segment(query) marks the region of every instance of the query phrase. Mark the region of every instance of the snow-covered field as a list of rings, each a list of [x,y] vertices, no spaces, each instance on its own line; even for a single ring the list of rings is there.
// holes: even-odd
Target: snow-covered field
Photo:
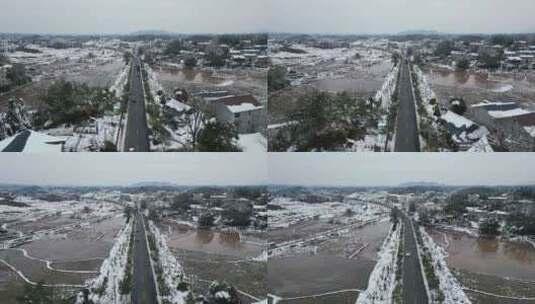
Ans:
[[[87,215],[83,219],[89,219],[92,217],[102,217],[114,215],[119,210],[117,205],[106,202],[99,202],[80,200],[81,201],[68,200],[55,202],[51,202],[42,200],[27,196],[18,196],[13,200],[16,202],[28,205],[29,207],[10,206],[6,205],[0,205],[0,219],[3,221],[37,221],[45,216],[59,214],[67,218],[78,218],[83,214]],[[84,212],[88,207],[91,213]]]
[[[363,56],[363,64],[367,65],[381,62],[389,56],[385,54],[385,52],[375,49],[368,48],[367,46],[363,47],[354,45],[348,48],[341,47],[339,48],[325,49],[312,47],[300,44],[295,44],[290,47],[304,51],[307,53],[295,53],[284,51],[273,52],[281,45],[270,45],[270,57],[273,63],[288,66],[296,65],[313,66],[321,63],[334,61],[339,62],[344,62],[348,60],[352,60],[357,53]]]
[[[326,221],[336,218],[342,224],[347,224],[355,220],[364,221],[375,219],[382,216],[386,212],[386,208],[374,204],[358,203],[353,201],[341,202],[328,202],[311,204],[295,200],[285,197],[276,197],[269,203],[281,207],[281,210],[269,210],[269,229],[285,228],[295,224],[316,218]],[[351,210],[351,216],[347,217],[340,217],[349,210]]]
[[[378,260],[376,265],[370,276],[367,289],[361,293],[360,293],[356,303],[359,304],[388,304],[392,303],[392,295],[396,285],[397,255],[400,242],[401,229],[401,225],[396,225],[397,229],[393,230],[393,226],[392,224],[390,232],[384,241],[381,249],[378,254]]]

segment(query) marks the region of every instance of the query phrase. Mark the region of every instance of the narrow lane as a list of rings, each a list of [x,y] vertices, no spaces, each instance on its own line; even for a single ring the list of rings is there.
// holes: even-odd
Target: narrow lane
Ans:
[[[132,304],[156,304],[158,303],[155,283],[150,262],[150,258],[147,246],[146,233],[143,224],[143,218],[141,214],[137,212],[136,219],[134,248],[133,252],[134,256],[134,263],[132,295]]]
[[[419,140],[415,102],[412,90],[412,86],[410,77],[408,63],[402,58],[398,95],[399,99],[399,104],[396,122],[395,144],[394,149],[395,152],[420,152],[420,144]]]
[[[149,144],[147,123],[146,116],[144,91],[141,70],[141,63],[138,56],[134,54],[132,61],[133,67],[132,72],[130,101],[128,101],[127,112],[127,119],[124,143],[124,152],[149,152]]]
[[[404,252],[405,254],[403,264],[403,295],[404,303],[409,304],[428,304],[427,294],[421,270],[417,249],[417,245],[413,229],[410,218],[405,215],[400,215],[404,223]]]

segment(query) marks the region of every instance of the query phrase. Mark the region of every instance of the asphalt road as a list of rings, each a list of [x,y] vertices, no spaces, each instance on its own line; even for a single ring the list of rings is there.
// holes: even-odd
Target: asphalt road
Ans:
[[[394,149],[395,152],[420,152],[420,147],[417,123],[415,103],[410,78],[408,65],[403,59],[402,61],[399,88],[398,95],[399,93],[399,105],[396,122],[395,144]]]
[[[144,92],[141,71],[141,65],[139,57],[135,56],[133,58],[133,66],[130,100],[128,101],[127,114],[127,122],[124,143],[124,151],[127,152],[131,151],[134,152],[149,152],[149,144],[147,123],[146,116]]]
[[[401,217],[404,223],[404,251],[405,255],[403,265],[403,295],[404,303],[409,304],[428,304],[427,294],[423,279],[417,252],[417,245],[410,219],[407,216],[403,215]],[[410,255],[406,256],[408,252]]]
[[[154,278],[151,267],[149,254],[147,246],[145,230],[143,226],[143,217],[138,213],[136,216],[134,251],[133,249],[134,257],[133,284],[132,293],[132,304],[158,304],[157,295]]]

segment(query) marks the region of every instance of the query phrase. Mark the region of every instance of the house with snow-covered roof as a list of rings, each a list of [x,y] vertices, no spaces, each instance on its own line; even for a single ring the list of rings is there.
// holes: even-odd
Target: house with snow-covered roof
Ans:
[[[217,120],[221,122],[231,123],[237,126],[238,133],[242,134],[259,132],[264,125],[265,117],[265,107],[257,101],[255,97],[250,94],[245,95],[223,97],[215,100],[215,112]]]
[[[42,133],[31,130],[24,130],[12,136],[0,141],[0,152],[29,152],[33,153],[50,152],[62,152],[65,143],[65,139],[55,137]]]
[[[484,102],[477,104],[471,106],[469,110],[472,114],[475,121],[485,126],[499,135],[505,135],[509,137],[520,144],[526,145],[533,148],[535,141],[535,112],[526,110],[520,107],[514,102],[492,102],[484,100]]]

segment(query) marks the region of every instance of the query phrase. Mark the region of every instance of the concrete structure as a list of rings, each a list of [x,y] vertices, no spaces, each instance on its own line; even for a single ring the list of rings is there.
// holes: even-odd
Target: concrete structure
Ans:
[[[216,117],[218,121],[237,125],[238,133],[255,133],[261,131],[261,129],[265,124],[265,108],[251,94],[246,95],[225,97],[216,100],[214,104]]]
[[[514,102],[495,102],[486,101],[473,105],[468,109],[477,123],[484,125],[490,130],[495,133],[500,137],[508,137],[511,141],[517,145],[521,145],[525,148],[533,149],[535,142],[535,112],[525,110],[521,108]]]

